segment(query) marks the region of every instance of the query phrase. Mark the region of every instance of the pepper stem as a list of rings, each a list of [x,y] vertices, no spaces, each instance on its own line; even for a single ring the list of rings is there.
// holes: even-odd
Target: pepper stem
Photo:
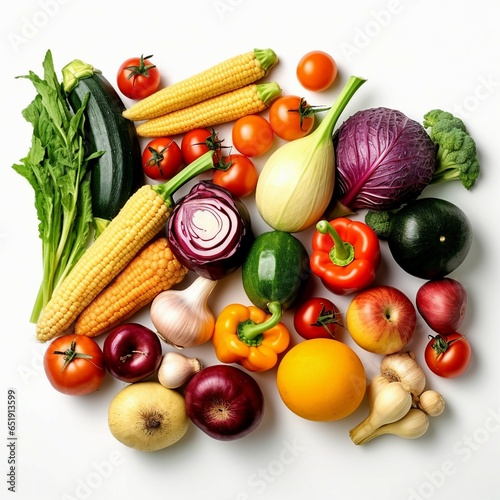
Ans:
[[[348,266],[354,259],[354,248],[352,244],[342,240],[340,236],[333,226],[327,220],[321,220],[316,225],[316,230],[322,234],[330,236],[333,241],[333,245],[329,253],[330,258],[333,263],[339,266]]]
[[[239,340],[253,346],[258,345],[262,342],[262,336],[264,333],[277,325],[281,319],[283,312],[282,306],[279,301],[273,301],[268,304],[268,309],[271,315],[266,321],[258,324],[251,320],[249,320],[239,323],[237,331]]]

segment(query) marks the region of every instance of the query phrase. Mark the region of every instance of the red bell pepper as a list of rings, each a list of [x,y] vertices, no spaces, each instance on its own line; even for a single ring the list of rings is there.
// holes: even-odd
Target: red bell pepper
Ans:
[[[371,285],[375,279],[377,270],[381,259],[379,240],[374,231],[365,223],[341,217],[329,221],[323,220],[318,222],[312,241],[312,253],[310,259],[311,271],[318,276],[325,287],[331,292],[338,295],[344,295],[357,292]]]

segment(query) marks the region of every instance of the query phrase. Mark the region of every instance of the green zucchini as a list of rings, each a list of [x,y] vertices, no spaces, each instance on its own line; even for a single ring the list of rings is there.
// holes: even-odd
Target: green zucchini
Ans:
[[[97,236],[122,207],[132,194],[143,182],[141,162],[141,150],[134,124],[122,116],[125,107],[121,99],[109,81],[98,71],[91,66],[76,60],[63,68],[63,84],[70,107],[76,112],[86,95],[90,94],[85,113],[86,154],[102,151],[102,155],[91,165],[90,176],[93,215]]]
[[[242,266],[242,281],[245,292],[252,303],[263,310],[268,310],[269,302],[279,302],[283,312],[297,303],[311,275],[308,253],[303,244],[296,238],[288,232],[273,230],[259,235],[254,241]]]
[[[436,198],[419,198],[407,204],[397,211],[377,212],[371,211],[366,214],[365,221],[375,232],[380,239],[387,240],[389,249],[396,263],[409,274],[427,280],[444,277],[452,272],[462,264],[471,249],[473,235],[470,222],[465,214],[459,207],[448,201]]]

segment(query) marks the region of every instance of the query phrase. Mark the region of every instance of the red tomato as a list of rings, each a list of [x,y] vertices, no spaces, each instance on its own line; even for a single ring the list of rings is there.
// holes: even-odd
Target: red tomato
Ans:
[[[57,338],[51,342],[44,355],[44,369],[50,383],[56,390],[69,395],[84,395],[99,389],[103,381],[106,372],[102,350],[92,338],[81,335],[69,334]]]
[[[157,91],[160,84],[160,74],[156,66],[147,59],[153,56],[139,57],[130,58],[123,62],[118,71],[117,76],[117,84],[120,91],[128,98],[136,100],[145,98]]]
[[[315,338],[335,338],[338,328],[343,326],[343,322],[341,314],[337,306],[327,299],[319,297],[313,297],[300,304],[294,313],[294,327],[298,334],[307,340]]]
[[[218,163],[219,158],[221,158],[221,146],[222,142],[215,131],[204,128],[199,128],[187,132],[183,137],[181,143],[181,151],[186,165],[191,163],[198,158],[210,150],[214,151],[214,162]]]
[[[430,370],[437,375],[446,378],[453,378],[462,375],[467,369],[469,365],[472,353],[471,347],[465,336],[457,332],[447,335],[430,336],[430,340],[426,346],[424,353],[425,360]]]
[[[272,146],[274,139],[274,132],[269,122],[263,117],[259,115],[248,115],[237,120],[234,124],[232,130],[232,141],[235,148],[242,154],[248,157],[255,157],[260,156],[267,152]]]
[[[225,188],[235,197],[242,198],[254,192],[257,184],[258,176],[258,172],[253,162],[246,156],[238,154],[234,154],[224,158],[224,163],[230,163],[228,170],[216,170],[213,177],[213,181],[215,184]]]
[[[335,60],[328,54],[322,51],[311,51],[303,56],[298,63],[296,72],[299,83],[306,89],[313,91],[321,91],[325,90],[331,86],[335,80],[337,75],[337,66]]]
[[[169,137],[156,138],[150,141],[145,148],[142,154],[142,165],[145,175],[152,179],[162,181],[167,181],[176,175],[183,168],[184,164],[182,153],[177,143]]]
[[[288,141],[294,140],[305,136],[311,132],[315,122],[315,118],[313,108],[307,104],[304,99],[294,95],[289,95],[278,98],[271,106],[269,112],[269,121],[275,134],[281,138]]]

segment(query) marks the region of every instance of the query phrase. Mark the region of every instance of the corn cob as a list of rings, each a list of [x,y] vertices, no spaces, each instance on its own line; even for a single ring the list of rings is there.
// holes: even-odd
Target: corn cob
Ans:
[[[77,319],[74,330],[76,334],[94,337],[110,330],[137,312],[148,304],[161,292],[169,289],[176,284],[182,281],[188,270],[174,257],[166,237],[161,237],[146,245],[132,260],[110,285],[106,287],[82,312]]]
[[[259,113],[267,108],[281,93],[281,89],[276,82],[253,84],[212,98],[183,109],[147,121],[139,125],[136,130],[138,135],[144,137],[158,137],[182,134],[192,129],[209,127],[236,120],[246,115]]]
[[[257,81],[267,75],[270,70],[278,61],[276,54],[270,49],[261,50],[256,48],[255,50],[232,58],[189,78],[173,84],[158,91],[152,95],[138,102],[122,113],[125,118],[135,121],[152,119],[189,106],[207,99],[242,87]]]
[[[81,313],[110,282],[117,276],[146,244],[163,229],[173,206],[172,194],[189,180],[201,173],[213,168],[213,152],[209,151],[189,165],[165,184],[145,185],[135,192],[116,216],[86,251],[70,272],[58,286],[47,304],[44,308],[36,326],[36,336],[39,341],[45,342],[66,332]]]

